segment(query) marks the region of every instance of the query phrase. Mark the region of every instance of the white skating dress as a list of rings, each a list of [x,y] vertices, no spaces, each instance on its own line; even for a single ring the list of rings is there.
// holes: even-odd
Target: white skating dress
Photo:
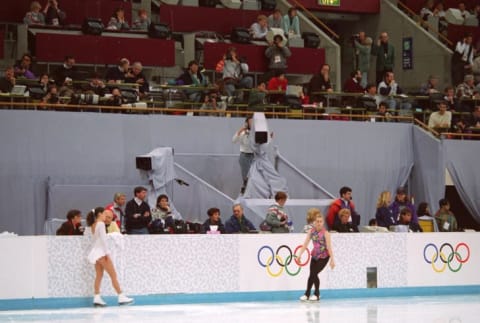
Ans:
[[[107,236],[104,222],[100,221],[96,223],[95,231],[92,236],[93,236],[92,244],[87,256],[88,261],[92,264],[95,264],[98,259],[106,255],[109,255],[110,253],[106,243]],[[92,230],[92,226],[88,229]]]

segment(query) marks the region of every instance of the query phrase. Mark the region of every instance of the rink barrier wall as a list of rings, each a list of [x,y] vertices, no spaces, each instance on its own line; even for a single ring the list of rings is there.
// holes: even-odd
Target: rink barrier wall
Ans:
[[[308,275],[308,265],[299,268],[293,260],[285,268],[281,266],[305,239],[305,234],[252,234],[248,235],[173,235],[135,236],[109,235],[108,242],[122,288],[127,294],[136,296],[138,304],[166,300],[176,303],[188,302],[270,300],[295,300],[303,293]],[[336,266],[333,270],[328,266],[320,275],[322,294],[324,298],[401,296],[420,296],[444,293],[479,293],[480,280],[479,269],[480,233],[383,233],[331,234]],[[90,242],[88,237],[19,236],[0,238],[0,249],[2,253],[0,264],[0,308],[46,306],[51,303],[66,307],[70,303],[80,306],[90,304],[95,269],[85,260]],[[367,276],[372,268],[376,269],[376,288],[367,288]],[[102,283],[102,295],[115,296],[108,277]],[[306,263],[306,253],[300,262]],[[278,255],[278,259],[272,260],[272,255]]]

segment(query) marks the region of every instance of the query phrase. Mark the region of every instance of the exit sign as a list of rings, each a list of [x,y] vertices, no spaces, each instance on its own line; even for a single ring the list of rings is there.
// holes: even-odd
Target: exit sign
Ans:
[[[319,5],[328,6],[340,6],[340,0],[320,0],[318,1]]]

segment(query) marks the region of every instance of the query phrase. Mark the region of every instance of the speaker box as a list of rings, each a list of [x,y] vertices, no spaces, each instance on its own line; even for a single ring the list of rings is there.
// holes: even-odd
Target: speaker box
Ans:
[[[234,27],[231,33],[231,42],[242,43],[250,43],[251,37],[248,29],[239,27]]]
[[[137,156],[136,159],[136,168],[141,170],[148,171],[152,170],[152,161],[150,156]]]
[[[150,38],[152,38],[165,39],[170,38],[171,34],[170,28],[167,24],[159,23],[151,23],[148,30],[148,34]]]
[[[104,29],[104,27],[103,23],[101,19],[93,18],[86,18],[83,23],[82,26],[82,30],[83,34],[96,35],[101,35]]]
[[[261,9],[265,11],[273,11],[276,7],[276,1],[274,0],[261,0]]]
[[[451,8],[447,10],[445,14],[445,18],[447,21],[449,23],[457,25],[462,25],[464,22],[464,18],[463,18],[459,9]]]
[[[310,32],[304,32],[302,33],[302,37],[304,40],[304,47],[311,48],[318,48],[320,44],[320,38],[316,33]]]

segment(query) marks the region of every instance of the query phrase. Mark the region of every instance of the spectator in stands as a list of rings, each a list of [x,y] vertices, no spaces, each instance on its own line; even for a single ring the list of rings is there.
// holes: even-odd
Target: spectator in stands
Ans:
[[[436,4],[433,12],[435,16],[439,18],[439,22],[438,29],[439,32],[446,37],[447,37],[447,31],[448,23],[445,18],[446,14],[445,10],[444,9],[444,5],[442,1],[440,1],[436,3]]]
[[[225,224],[225,229],[226,233],[247,233],[256,229],[252,222],[245,217],[244,214],[243,207],[239,204],[234,204],[232,210],[233,208],[233,214]]]
[[[480,55],[477,53],[474,57],[472,65],[472,73],[474,76],[475,83],[478,84],[480,81]]]
[[[65,82],[66,81],[72,81],[77,79],[77,68],[75,65],[75,59],[73,56],[67,55],[64,60],[64,61],[63,65],[56,69],[54,73],[53,72],[53,77],[55,81],[58,86],[62,86]]]
[[[268,20],[266,16],[264,15],[259,15],[257,18],[257,22],[253,23],[250,28],[250,32],[254,40],[265,40],[268,30]]]
[[[473,15],[476,17],[479,22],[479,27],[480,25],[480,4],[476,3],[478,4],[475,4],[472,14]]]
[[[164,231],[165,228],[172,227],[174,224],[174,219],[172,209],[170,208],[168,195],[162,194],[157,197],[156,207],[152,209],[151,216],[152,216],[152,220],[150,224],[150,233],[163,233],[159,231]]]
[[[438,111],[431,113],[429,118],[428,127],[434,129],[438,131],[445,131],[449,129],[450,129],[451,125],[452,117],[452,113],[449,111],[447,111],[447,104],[444,100],[439,100],[437,104]]]
[[[105,219],[104,224],[105,222],[106,232],[108,233],[112,233],[116,232],[120,233],[120,230],[117,224],[113,219],[113,212],[110,210],[105,209],[104,211]]]
[[[389,38],[387,32],[382,32],[379,37],[376,44],[372,46],[371,54],[376,56],[376,84],[379,84],[384,78],[386,72],[393,71],[395,60],[395,50],[394,46],[389,43]]]
[[[149,91],[149,83],[147,79],[143,73],[143,67],[141,63],[142,62],[134,62],[128,70],[125,78],[125,82],[128,83],[133,83],[138,84],[138,89],[142,97],[143,96]]]
[[[349,93],[364,93],[365,91],[361,84],[362,78],[362,74],[360,70],[355,70],[357,71],[352,71],[350,74],[350,78],[347,79],[344,84],[343,91]]]
[[[105,96],[108,90],[104,82],[100,77],[99,73],[94,73],[93,76],[89,82],[87,88],[86,86],[86,91],[92,94],[95,94],[100,96],[101,97]]]
[[[200,108],[200,110],[208,110],[225,111],[227,107],[227,105],[225,101],[221,100],[221,99],[218,94],[218,90],[213,90],[211,91],[205,95],[203,104]],[[219,113],[210,112],[208,115],[215,116],[221,116],[225,114]],[[207,114],[202,112],[198,115],[205,115]]]
[[[16,80],[13,66],[10,66],[5,69],[4,75],[0,80],[0,92],[3,93],[10,93],[16,83]]]
[[[23,77],[27,79],[36,79],[36,77],[32,71],[31,69],[32,61],[33,60],[31,55],[29,54],[23,54],[23,55],[19,62],[14,66],[15,72],[15,77]]]
[[[469,33],[466,33],[462,40],[458,41],[455,47],[455,50],[452,56],[451,63],[451,76],[453,85],[456,86],[460,84],[466,75],[471,73],[471,70],[473,62],[474,49],[472,44],[473,40],[473,36]]]
[[[356,56],[356,63],[357,69],[361,71],[362,76],[361,85],[364,89],[367,85],[368,81],[368,73],[370,69],[370,61],[372,42],[373,42],[371,38],[366,36],[365,32],[362,31],[358,33],[358,37],[355,37],[353,42]]]
[[[108,24],[107,27],[108,30],[117,30],[119,31],[124,30],[129,30],[130,28],[128,23],[125,19],[125,13],[123,8],[117,8],[114,13],[110,19]]]
[[[49,86],[55,84],[55,81],[50,79],[48,74],[46,73],[42,73],[39,79],[39,84],[42,89],[45,93],[48,91]]]
[[[123,233],[125,227],[124,218],[125,214],[123,209],[126,202],[126,196],[124,193],[120,192],[116,192],[113,197],[113,202],[108,204],[105,208],[105,210],[109,210],[112,211],[113,217],[113,219],[122,230]]]
[[[390,208],[394,217],[397,222],[400,216],[400,211],[405,208],[407,208],[411,211],[412,215],[412,222],[417,223],[418,223],[418,221],[413,202],[410,202],[406,194],[406,192],[405,188],[401,187],[399,187],[396,192],[396,196],[395,199],[390,206]]]
[[[304,226],[303,232],[306,233],[310,232],[314,227],[314,223],[316,218],[319,216],[321,216],[321,211],[317,208],[311,208],[307,210],[306,222],[308,223]]]
[[[133,30],[143,31],[147,31],[151,22],[145,9],[139,9],[137,13],[137,19],[133,22],[132,27]]]
[[[452,232],[458,230],[458,226],[456,218],[450,210],[450,205],[449,201],[445,198],[444,198],[439,201],[439,205],[440,209],[436,212],[435,217],[438,225],[439,231],[444,232]]]
[[[242,126],[234,135],[232,139],[232,143],[238,143],[240,147],[239,161],[243,183],[241,189],[241,193],[243,194],[247,184],[248,179],[248,175],[254,156],[253,151],[250,145],[250,133],[252,122],[252,114],[245,119],[245,121]]]
[[[41,25],[45,25],[45,18],[42,12],[40,12],[41,10],[41,6],[39,2],[37,1],[33,1],[30,6],[30,11],[26,13],[26,14],[23,20],[24,24],[26,24],[30,26]]]
[[[105,101],[105,105],[108,106],[121,106],[126,103],[126,101],[123,97],[121,91],[118,87],[113,87],[112,89],[111,87],[111,92],[109,98]]]
[[[408,102],[403,102],[399,99],[394,96],[402,95],[403,91],[399,85],[395,81],[394,73],[389,71],[385,73],[385,77],[383,81],[378,85],[378,93],[379,91],[381,101],[387,102],[391,110],[392,109],[397,109],[398,106],[403,110],[410,110],[412,105]]]
[[[267,48],[265,52],[265,56],[269,59],[269,64],[268,66],[270,74],[267,73],[268,77],[265,78],[268,79],[276,73],[281,73],[281,72],[285,73],[287,66],[287,59],[291,56],[291,52],[289,48],[284,45],[284,39],[282,35],[276,34],[273,39],[273,43]]]
[[[287,88],[288,82],[288,81],[283,71],[277,71],[275,75],[268,81],[267,90],[270,92],[280,91],[284,92],[279,94],[277,93],[270,93],[269,96],[269,102],[274,103],[278,103],[276,104],[283,103],[285,100],[285,92]]]
[[[58,89],[56,85],[51,85],[53,86],[50,86],[48,91],[47,94],[43,97],[42,102],[43,103],[51,104],[55,104],[59,103],[60,100],[59,97]]]
[[[325,101],[324,96],[319,94],[313,94],[316,92],[333,92],[333,88],[330,79],[330,66],[327,64],[323,64],[320,69],[320,73],[313,76],[310,81],[308,87],[308,95],[312,98],[314,102],[318,102]]]
[[[471,127],[476,128],[480,128],[480,106],[475,106],[473,110],[470,118],[468,121],[468,126]]]
[[[84,229],[81,224],[82,216],[81,211],[74,209],[68,211],[67,216],[66,214],[67,221],[63,223],[62,224],[56,231],[56,235],[83,235]]]
[[[180,85],[189,85],[193,87],[205,87],[208,85],[208,81],[206,77],[202,74],[199,68],[199,63],[195,60],[193,60],[188,63],[188,67],[182,75],[177,78],[176,83]],[[204,92],[202,89],[197,89],[193,90],[184,90],[189,99],[194,102],[200,102],[203,96]]]
[[[434,76],[435,75],[430,75],[427,82],[426,83],[421,85],[420,92],[423,95],[428,95],[441,92],[437,89],[438,83],[438,77]]]
[[[65,12],[60,9],[57,0],[48,0],[48,1],[43,11],[43,12],[45,16],[45,21],[46,25],[57,26],[64,25],[66,17],[66,16]]]
[[[279,9],[275,9],[273,13],[268,17],[268,27],[271,28],[276,28],[283,29],[283,19],[281,11]]]
[[[355,206],[352,200],[352,188],[344,186],[339,190],[340,197],[332,202],[329,208],[327,215],[327,223],[329,228],[333,228],[335,223],[339,222],[338,214],[341,209],[349,209],[351,213],[351,217],[348,221],[358,226],[360,222],[360,216],[355,210]]]
[[[474,76],[470,74],[464,76],[464,82],[457,86],[456,91],[456,95],[457,97],[460,101],[464,99],[472,99],[478,91],[476,89],[474,83]],[[461,102],[458,106],[459,110],[464,111],[470,110],[469,109],[469,102]]]
[[[434,0],[426,0],[424,5],[420,12],[420,17],[421,15],[422,20],[427,21],[429,16],[433,16],[434,14],[435,6],[434,8],[435,4]]]
[[[391,202],[391,193],[388,191],[384,191],[379,195],[376,206],[377,207],[375,216],[378,226],[384,227],[388,229],[391,225],[395,225],[397,221],[396,222],[396,217],[393,213],[391,208],[389,207]]]
[[[379,226],[377,224],[377,220],[375,218],[371,218],[373,219],[370,219],[368,225],[371,226],[375,227]]]
[[[379,117],[374,121],[381,122],[392,122],[394,121],[393,116],[388,110],[389,109],[388,104],[387,102],[380,102],[378,106],[377,116],[378,115]]]
[[[379,103],[380,103],[380,98],[377,93],[377,88],[375,84],[367,84],[364,95],[360,97],[360,101],[364,108],[365,108],[370,111],[377,111]]]
[[[444,95],[443,99],[447,102],[449,112],[450,111],[454,111],[457,109],[458,101],[456,97],[455,96],[455,89],[451,86],[447,86],[444,91]]]
[[[349,209],[341,209],[338,214],[339,220],[339,221],[334,224],[333,229],[335,231],[342,233],[348,233],[359,232],[358,227],[358,226],[349,221],[350,217],[351,217],[351,213]]]
[[[270,206],[267,212],[265,220],[268,225],[272,228],[272,233],[289,233],[289,218],[287,214],[284,209],[284,206],[287,200],[287,194],[284,192],[277,192],[275,195],[275,204]]]
[[[458,6],[458,10],[459,10],[461,15],[463,19],[464,20],[470,17],[471,13],[468,11],[464,2],[459,2]]]
[[[433,217],[432,216],[429,207],[429,206],[427,202],[420,202],[417,209],[417,217],[419,218],[423,216]]]
[[[126,76],[130,67],[130,61],[126,58],[122,58],[119,62],[117,66],[111,67],[107,70],[105,77],[107,83],[120,83],[125,82]]]
[[[207,210],[208,219],[202,224],[201,233],[206,233],[210,231],[218,231],[223,234],[224,232],[225,234],[225,227],[221,220],[220,215],[220,211],[219,209],[214,207]],[[217,226],[217,230],[211,230],[211,226]]]
[[[295,36],[301,37],[299,36],[301,36],[299,20],[297,13],[297,9],[294,7],[290,7],[287,14],[283,17],[283,29],[285,34],[289,38]]]
[[[241,59],[238,55],[237,49],[233,47],[230,47],[225,55],[224,62],[223,70],[222,72],[223,74],[222,78],[224,83],[224,87],[226,94],[230,97],[234,97],[236,90],[245,88],[250,90],[253,86],[253,77],[245,75],[249,69],[248,65],[245,60]],[[243,93],[239,96],[242,97]]]
[[[134,188],[134,198],[127,203],[125,208],[126,222],[126,229],[128,234],[149,234],[147,227],[151,220],[150,206],[144,201],[146,197],[147,193],[147,189],[143,187],[139,186]]]
[[[408,226],[409,230],[409,232],[423,232],[422,228],[419,225],[419,224],[412,221],[412,211],[407,208],[405,208],[401,210],[399,218],[398,225],[404,225]]]
[[[251,111],[263,112],[265,108],[265,106],[267,102],[266,98],[268,93],[265,82],[261,81],[260,81],[255,89],[252,90],[248,98],[248,109]]]

